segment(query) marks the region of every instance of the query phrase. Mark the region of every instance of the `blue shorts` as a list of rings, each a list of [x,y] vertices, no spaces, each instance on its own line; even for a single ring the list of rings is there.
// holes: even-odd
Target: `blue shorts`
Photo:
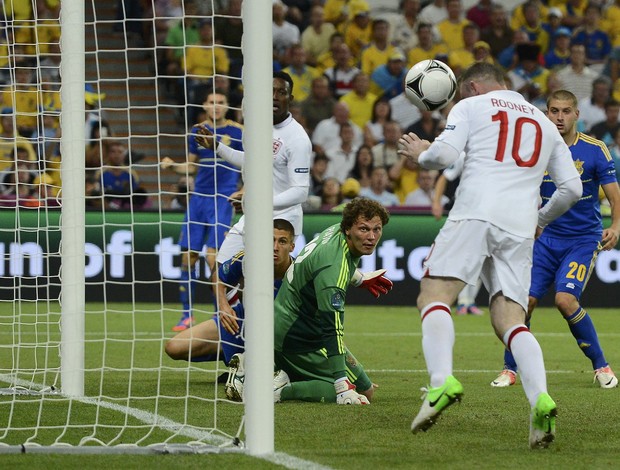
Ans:
[[[232,356],[236,353],[243,353],[245,349],[244,334],[244,309],[242,304],[240,303],[232,307],[236,314],[239,327],[239,334],[233,335],[226,330],[220,323],[217,315],[215,316],[215,320],[218,325],[222,353],[225,364],[228,364]]]
[[[178,243],[182,250],[189,250],[198,252],[202,251],[205,242],[207,247],[216,249],[220,247],[232,223],[233,207],[228,199],[224,197],[207,196],[201,195],[192,195],[189,200],[188,208],[185,217],[185,223],[182,227]]]
[[[220,324],[218,315],[213,315],[212,319],[216,322],[219,332],[221,353],[210,354],[202,356],[192,357],[191,362],[209,362],[221,360],[227,365],[232,357],[235,353],[243,353],[245,349],[244,344],[244,331],[243,327],[244,313],[243,305],[239,303],[232,308],[236,313],[240,330],[237,335],[232,335]]]
[[[555,291],[570,293],[579,300],[582,293],[585,288],[591,273],[594,268],[596,259],[601,247],[598,240],[561,239],[545,237],[544,233],[534,244],[531,283],[529,295],[537,299],[542,298],[553,282],[555,285]]]

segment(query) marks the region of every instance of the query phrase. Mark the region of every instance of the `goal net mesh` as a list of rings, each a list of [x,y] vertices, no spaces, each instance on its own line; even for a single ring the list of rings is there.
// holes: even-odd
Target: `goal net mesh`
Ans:
[[[61,345],[62,320],[61,268],[63,264],[61,230],[63,214],[61,183],[60,122],[64,117],[60,73],[63,0],[5,2],[0,41],[0,90],[2,135],[0,139],[0,252],[4,261],[0,265],[0,450],[41,446],[64,448],[99,447],[101,451],[124,448],[154,448],[217,451],[241,449],[244,406],[227,400],[218,378],[227,370],[221,360],[201,362],[173,361],[164,350],[182,313],[179,298],[181,254],[178,242],[188,198],[194,195],[192,176],[160,168],[160,160],[166,156],[178,163],[186,162],[191,125],[207,118],[201,105],[210,89],[227,89],[231,107],[228,118],[241,120],[241,0],[100,1],[85,0],[85,153],[77,156],[84,170],[85,284],[85,291],[84,396],[67,396],[63,391],[61,364]],[[204,252],[195,267],[195,297],[192,307],[196,322],[210,319],[215,310]],[[107,191],[102,175],[110,172],[118,191]],[[205,25],[211,28],[217,47],[209,46]]]

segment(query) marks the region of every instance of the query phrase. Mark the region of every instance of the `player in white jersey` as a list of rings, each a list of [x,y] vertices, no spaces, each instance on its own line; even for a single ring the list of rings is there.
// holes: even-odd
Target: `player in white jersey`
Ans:
[[[293,81],[286,72],[275,72],[273,80],[273,194],[274,217],[288,220],[294,227],[296,236],[301,234],[303,221],[302,203],[307,200],[309,184],[309,173],[312,145],[306,131],[292,116],[289,111],[289,106],[293,99]],[[232,228],[217,253],[217,263],[222,263],[243,249],[244,215]],[[216,144],[216,154],[236,166],[242,167],[244,159],[244,152],[233,149],[220,142],[215,143],[211,132],[204,127],[200,132],[204,137],[201,144],[211,149]]]
[[[462,99],[450,112],[444,132],[431,144],[410,133],[400,139],[401,153],[425,168],[436,169],[444,168],[456,160],[461,152],[465,150],[464,166],[454,205],[425,262],[425,274],[421,282],[417,303],[422,319],[422,345],[431,383],[420,411],[412,423],[412,432],[427,431],[443,411],[463,396],[463,386],[452,374],[455,332],[449,308],[466,282],[472,284],[481,277],[490,295],[490,318],[496,334],[513,354],[524,377],[523,387],[531,407],[529,444],[531,448],[546,447],[554,440],[556,405],[547,392],[546,375],[541,348],[525,324],[534,238],[548,223],[571,207],[581,196],[582,186],[568,148],[556,128],[541,111],[524,100],[520,94],[506,89],[502,70],[491,64],[475,63],[461,75],[460,90]],[[538,211],[538,192],[545,170],[556,183],[557,191],[546,206]]]

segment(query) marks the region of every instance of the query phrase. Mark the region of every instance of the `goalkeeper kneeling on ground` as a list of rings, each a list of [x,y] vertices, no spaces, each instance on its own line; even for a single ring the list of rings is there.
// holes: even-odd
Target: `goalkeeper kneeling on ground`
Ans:
[[[362,274],[357,269],[361,256],[373,253],[382,235],[383,226],[388,223],[389,215],[381,204],[366,198],[356,198],[344,207],[341,223],[329,227],[306,245],[287,272],[275,301],[275,364],[277,372],[274,378],[274,401],[298,400],[344,404],[369,404],[376,387],[367,376],[362,366],[348,350],[344,343],[344,310],[347,288],[350,284],[367,289],[376,297],[389,291],[392,287],[392,282],[384,276],[385,270]]]

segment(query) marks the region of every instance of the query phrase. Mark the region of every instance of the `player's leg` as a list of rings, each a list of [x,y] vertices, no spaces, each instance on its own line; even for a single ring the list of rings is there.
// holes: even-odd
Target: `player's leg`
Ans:
[[[175,360],[190,360],[194,362],[209,361],[216,360],[219,347],[219,334],[217,325],[215,319],[210,319],[178,333],[165,344],[165,351],[168,356]]]
[[[580,304],[579,300],[594,267],[596,257],[600,249],[599,242],[593,241],[578,244],[572,243],[567,246],[567,253],[558,273],[556,281],[556,288],[555,305],[562,314],[567,323],[572,334],[581,350],[591,362],[595,373],[595,381],[598,381],[602,388],[613,388],[618,385],[618,381],[605,358],[594,324],[589,314]]]
[[[497,228],[493,228],[492,260],[487,269],[483,269],[481,274],[491,297],[490,308],[491,320],[496,334],[512,353],[520,371],[523,388],[531,407],[530,420],[530,434],[529,443],[531,448],[547,447],[554,439],[555,427],[556,405],[547,392],[546,374],[542,351],[538,342],[525,324],[531,273],[532,240],[510,235]]]
[[[457,315],[461,315],[470,314],[478,316],[483,314],[482,310],[477,306],[475,300],[481,286],[480,279],[474,284],[466,284],[465,286],[459,294],[457,300]]]
[[[452,374],[452,352],[455,338],[454,325],[450,313],[449,305],[453,303],[465,282],[457,279],[426,277],[421,280],[420,293],[417,300],[418,308],[421,312],[422,332],[422,345],[427,367],[430,377],[430,387],[437,387],[442,385],[448,376]]]
[[[232,224],[233,210],[232,206],[227,198],[218,196],[214,200],[213,206],[209,208],[209,212],[207,217],[209,225],[208,235],[206,239],[206,248],[207,246],[206,261],[211,273],[214,271],[216,264],[216,259],[218,251],[226,238]],[[239,250],[221,262],[226,261],[236,254]]]
[[[518,369],[517,364],[512,353],[508,348],[504,348],[504,364],[503,369],[497,377],[491,382],[491,386],[499,388],[502,388],[514,385],[516,382],[516,378]],[[536,298],[530,296],[528,300],[528,312],[526,316],[525,326],[529,329],[530,325],[529,319],[538,302]]]
[[[556,273],[559,267],[562,255],[552,241],[543,236],[534,243],[532,257],[531,281],[529,290],[528,307],[525,324],[529,329],[532,314],[537,305],[539,299],[543,297],[555,279]],[[491,382],[491,386],[500,388],[510,386],[516,384],[517,365],[512,353],[509,349],[504,349],[504,365],[503,369],[497,377]]]
[[[183,252],[179,289],[180,299],[183,310],[182,315],[177,325],[173,327],[173,331],[182,331],[193,325],[193,306],[197,284],[195,269],[196,262],[203,247],[207,232],[205,223],[203,222],[204,216],[205,197],[195,195],[190,198],[188,208],[185,219],[186,222],[182,228],[179,243]]]
[[[493,326],[509,351],[511,351],[519,368],[524,391],[531,407],[529,444],[531,448],[545,448],[555,439],[555,419],[557,412],[555,403],[547,392],[546,376],[542,351],[539,344],[524,323],[525,313],[523,306],[501,295],[498,295],[492,299],[490,308]]]
[[[275,367],[285,372],[290,383],[279,388],[276,392],[275,401],[286,401],[293,400],[336,403],[336,392],[334,386],[334,379],[326,355],[319,351],[307,353],[286,353],[275,351]]]
[[[422,329],[422,346],[427,368],[430,378],[430,384],[420,410],[414,419],[411,428],[413,433],[426,430],[432,426],[440,415],[449,406],[462,398],[463,388],[459,381],[452,376],[455,333],[450,308],[465,285],[477,282],[486,256],[485,239],[489,224],[478,221],[447,221],[438,235],[425,262],[425,276],[421,282],[417,305],[421,315]]]

